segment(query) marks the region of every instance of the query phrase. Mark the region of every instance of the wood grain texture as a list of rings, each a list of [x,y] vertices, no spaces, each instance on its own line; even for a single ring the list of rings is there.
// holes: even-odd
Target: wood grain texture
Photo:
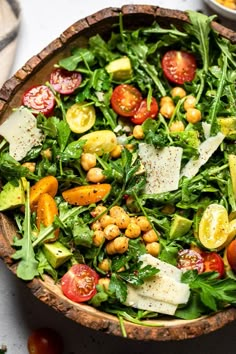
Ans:
[[[70,49],[75,46],[85,46],[90,36],[99,33],[105,37],[110,35],[111,27],[119,22],[119,13],[123,13],[125,26],[134,29],[138,27],[150,25],[155,19],[160,25],[168,27],[171,22],[180,27],[189,20],[185,12],[164,9],[154,6],[128,5],[121,8],[111,8],[105,9],[77,22],[64,31],[61,35],[39,53],[33,57],[5,83],[0,91],[0,121],[2,122],[7,118],[13,107],[21,104],[22,93],[30,86],[46,81],[54,63],[71,52]],[[75,304],[63,295],[60,286],[56,284],[46,275],[44,281],[38,278],[26,283],[34,296],[47,305],[53,308],[72,320],[84,326],[113,335],[121,336],[120,326],[116,317],[104,313],[84,304]],[[145,341],[158,341],[181,340],[192,338],[215,331],[236,319],[236,308],[229,308],[215,314],[192,321],[176,320],[169,320],[149,321],[156,323],[158,327],[147,327],[125,322],[125,326],[128,338]],[[10,257],[14,251],[11,246],[13,238],[16,234],[16,229],[11,219],[0,212],[0,256],[12,272],[16,273],[16,266]],[[236,44],[236,33],[216,23],[212,23],[213,28],[223,36]]]

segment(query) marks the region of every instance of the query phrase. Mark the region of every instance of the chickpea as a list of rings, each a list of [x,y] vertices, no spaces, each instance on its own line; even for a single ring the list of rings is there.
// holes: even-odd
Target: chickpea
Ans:
[[[129,238],[122,236],[118,236],[118,237],[111,241],[107,243],[106,248],[106,252],[111,255],[116,254],[121,254],[125,253],[128,249]]]
[[[110,213],[111,217],[115,218],[114,219],[115,224],[121,229],[126,229],[130,221],[130,217],[129,216],[124,210],[124,209],[118,206],[115,206],[111,208]]]
[[[122,146],[120,145],[116,145],[114,149],[110,152],[110,156],[113,158],[119,158],[121,155],[122,150]]]
[[[93,211],[92,210],[91,214],[94,218],[105,212],[107,209],[105,206],[101,205],[97,205]]]
[[[152,227],[146,216],[139,216],[136,220],[137,226],[138,224],[142,232],[146,232],[152,229]]]
[[[104,228],[109,225],[112,224],[114,224],[114,218],[109,215],[103,215],[100,219],[101,226]]]
[[[101,278],[98,280],[98,284],[102,286],[104,289],[104,290],[108,291],[110,282],[110,279],[108,278]]]
[[[153,242],[151,243],[147,243],[145,247],[146,247],[146,249],[147,253],[148,253],[155,257],[159,255],[160,251],[160,244],[157,242]]]
[[[99,220],[97,220],[92,223],[90,228],[94,231],[98,230],[102,230],[102,228],[101,224]]]
[[[41,151],[41,156],[46,159],[51,160],[52,156],[52,152],[50,148],[48,148],[46,149]]]
[[[143,234],[142,237],[145,243],[150,243],[158,241],[159,235],[154,229],[152,229],[148,231]]]
[[[110,259],[106,258],[105,258],[98,264],[98,268],[105,272],[108,272],[111,268],[111,263]]]
[[[133,135],[135,139],[142,140],[144,137],[144,133],[143,129],[141,125],[135,125],[134,129],[133,130]]]
[[[99,183],[103,182],[106,178],[104,174],[102,169],[97,167],[92,167],[87,173],[86,177],[87,181],[94,183]]]
[[[80,162],[82,167],[85,171],[89,171],[92,168],[96,166],[96,155],[91,153],[82,153]]]
[[[126,200],[126,205],[129,211],[133,213],[141,211],[140,210],[140,209],[136,201],[132,196],[128,196],[128,198]]]
[[[181,121],[175,121],[171,123],[170,128],[169,127],[170,132],[180,132],[185,130],[185,126],[183,122]]]
[[[103,231],[101,230],[96,230],[94,231],[93,240],[93,244],[97,247],[101,246],[105,240],[105,236]]]
[[[196,104],[196,98],[192,95],[188,95],[185,100],[183,105],[186,112],[189,108],[194,108]]]
[[[131,223],[129,223],[125,231],[125,235],[129,238],[133,239],[139,237],[141,233],[141,231],[140,226],[133,222]]]
[[[173,99],[169,96],[163,96],[160,101],[160,107],[161,107],[166,104],[169,104],[174,105],[174,103]]]
[[[171,96],[173,97],[177,97],[182,98],[186,96],[186,91],[181,87],[178,86],[174,87],[171,91]]]
[[[165,118],[170,119],[172,116],[174,112],[175,108],[174,104],[165,103],[167,104],[163,104],[160,109],[160,112]]]
[[[194,124],[199,122],[199,120],[200,122],[202,117],[201,115],[201,111],[199,109],[193,108],[188,108],[186,112],[186,120],[190,123]]]
[[[23,167],[27,168],[30,172],[34,173],[35,172],[36,164],[37,163],[31,162],[26,162],[22,164],[22,168]]]
[[[114,206],[110,209],[110,216],[114,218],[119,217],[121,213],[125,213],[124,209],[121,207],[116,205]]]
[[[126,144],[125,147],[128,151],[133,152],[134,150],[134,145],[132,144]]]
[[[106,226],[103,231],[104,231],[105,238],[108,240],[113,240],[115,238],[120,235],[120,230],[117,225],[114,224],[110,224]]]

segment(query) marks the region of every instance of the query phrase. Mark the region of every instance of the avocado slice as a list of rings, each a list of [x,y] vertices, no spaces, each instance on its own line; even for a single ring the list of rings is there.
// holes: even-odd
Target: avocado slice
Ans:
[[[112,74],[112,78],[119,81],[124,80],[131,78],[132,74],[132,68],[130,60],[128,57],[124,56],[124,57],[119,58],[110,62],[105,68],[108,73],[111,74]]]
[[[25,204],[25,192],[26,180],[23,176],[18,182],[18,185],[16,185],[11,181],[7,182],[3,187],[2,191],[0,193],[0,211],[2,211],[19,207]]]
[[[43,247],[43,251],[45,256],[52,267],[56,269],[57,268],[71,258],[72,254],[63,244],[58,241],[56,241],[52,243],[44,243]]]
[[[235,139],[236,137],[236,117],[220,117],[216,119],[220,127],[221,133],[225,135],[228,139]]]
[[[228,156],[229,166],[230,173],[232,184],[233,192],[235,200],[236,200],[236,155],[231,154]]]
[[[181,237],[187,233],[190,229],[192,225],[192,221],[184,217],[177,214],[175,214],[174,218],[171,225],[170,232],[170,238],[172,239]]]

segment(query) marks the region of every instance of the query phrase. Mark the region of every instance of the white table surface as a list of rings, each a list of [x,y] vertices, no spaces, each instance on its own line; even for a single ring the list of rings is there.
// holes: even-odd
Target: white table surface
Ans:
[[[156,353],[167,354],[193,354],[234,354],[236,345],[236,323],[231,324],[213,333],[190,340],[177,342],[138,342],[99,333],[81,326],[64,317],[59,313],[42,303],[33,296],[23,283],[9,272],[0,260],[0,347],[3,343],[8,347],[7,354],[27,354],[27,339],[32,329],[44,326],[48,326],[59,331],[63,337],[65,345],[65,354],[92,354],[101,351],[105,354],[118,354],[123,353],[138,354],[145,353],[152,354]],[[31,57],[41,50],[74,22],[105,7],[119,7],[128,2],[116,0],[111,1],[105,0],[96,1],[92,0],[20,0],[22,10],[21,25],[16,55],[12,70],[12,74],[18,69]],[[174,8],[182,10],[202,10],[210,14],[209,10],[204,7],[202,0],[145,0],[135,0],[128,3],[151,4],[169,8]],[[222,19],[222,23],[230,27],[234,25]]]

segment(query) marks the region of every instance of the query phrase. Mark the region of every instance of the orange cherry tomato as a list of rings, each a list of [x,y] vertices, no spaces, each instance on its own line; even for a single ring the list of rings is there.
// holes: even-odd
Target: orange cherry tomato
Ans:
[[[140,91],[138,89],[131,85],[126,84],[122,84],[117,86],[116,87],[113,91],[111,98],[111,105],[114,111],[118,114],[125,117],[131,117],[135,114],[139,107],[141,103],[142,99],[142,95]]]
[[[223,277],[225,272],[224,269],[224,264],[223,260],[219,254],[215,252],[207,252],[202,254],[204,261],[204,272],[212,272],[214,271],[219,273],[219,278],[221,278]]]
[[[236,272],[236,239],[232,240],[234,241],[231,241],[226,250],[227,259],[229,264],[232,269],[232,270]]]
[[[61,285],[63,294],[71,300],[78,303],[87,301],[91,299],[96,293],[96,286],[98,283],[99,277],[97,273],[92,269],[88,266],[84,264],[75,264],[69,269],[67,273],[64,274],[61,280]]]
[[[62,354],[64,345],[63,340],[60,334],[56,331],[50,328],[40,328],[33,331],[28,338],[27,344],[28,352],[30,354]]]
[[[148,107],[147,100],[146,98],[142,100],[140,106],[132,118],[131,116],[131,121],[135,124],[142,124],[145,120],[149,118],[153,119],[156,118],[158,111],[158,104],[155,98],[153,97],[152,97],[150,105],[150,107]]]
[[[45,227],[52,225],[53,222],[56,215],[58,215],[58,210],[57,205],[54,199],[51,195],[47,193],[44,193],[40,195],[38,202],[36,214],[36,224],[38,229],[40,230],[40,227],[42,223]],[[59,229],[56,229],[54,232],[55,237],[54,238],[50,238],[50,242],[53,241],[57,240],[59,235]]]
[[[30,189],[30,207],[32,211],[36,211],[39,198],[41,194],[46,193],[50,194],[54,198],[57,193],[58,189],[58,183],[57,179],[53,176],[46,176],[41,179],[34,184]]]
[[[63,198],[70,204],[74,205],[78,205],[82,206],[87,205],[101,201],[110,191],[111,189],[111,185],[109,184],[95,184],[91,185],[88,185],[75,187],[71,189],[67,190],[63,192],[62,193]]]
[[[43,85],[37,85],[39,86],[34,86],[28,89],[23,95],[22,101],[23,105],[33,110],[36,114],[40,112],[44,114],[45,116],[49,116],[52,112],[54,108],[55,104],[55,98],[53,93],[47,86]]]
[[[162,63],[161,63],[164,75],[170,81],[176,84],[184,84],[185,82],[189,82],[193,80],[195,76],[197,66],[196,64],[196,60],[193,54],[184,51],[170,50],[165,53],[162,59]]]

